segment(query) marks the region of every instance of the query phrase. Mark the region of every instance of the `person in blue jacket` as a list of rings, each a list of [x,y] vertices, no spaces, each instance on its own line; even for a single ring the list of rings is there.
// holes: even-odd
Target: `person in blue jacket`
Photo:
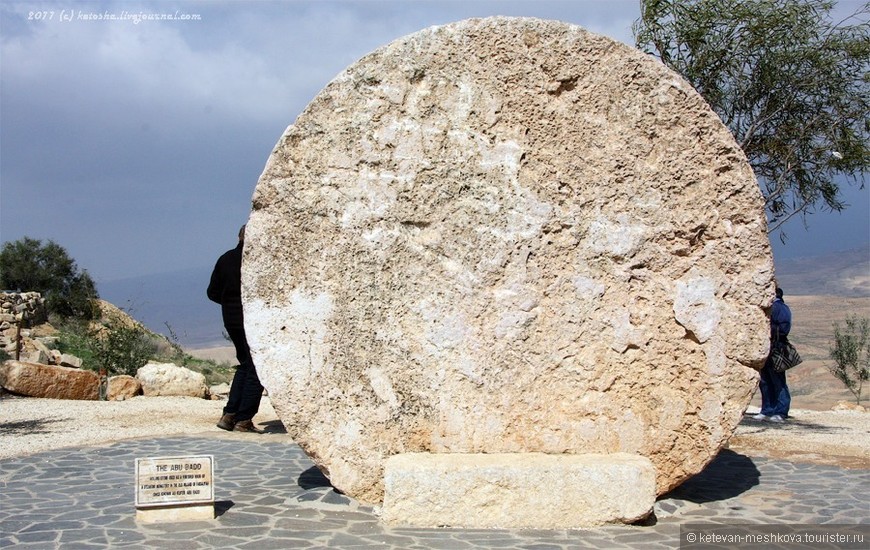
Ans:
[[[245,226],[241,226],[238,236],[238,245],[221,256],[216,263],[207,290],[208,299],[221,305],[223,323],[228,334],[234,345],[239,365],[232,381],[227,404],[217,425],[221,429],[246,432],[265,433],[254,425],[252,419],[258,411],[263,391],[250,352],[245,333],[241,296],[241,268]]]
[[[771,359],[769,355],[760,373],[760,389],[762,401],[761,412],[753,417],[757,420],[767,420],[779,423],[783,422],[788,416],[790,405],[790,394],[787,385],[785,372],[777,372],[773,367]],[[770,312],[770,332],[771,349],[778,343],[787,343],[792,321],[792,315],[790,309],[783,300],[783,292],[781,288],[776,287],[776,297],[772,304]]]

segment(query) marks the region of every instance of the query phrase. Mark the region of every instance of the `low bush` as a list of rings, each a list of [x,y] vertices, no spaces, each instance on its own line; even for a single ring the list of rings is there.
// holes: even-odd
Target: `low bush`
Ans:
[[[863,386],[870,378],[870,321],[867,317],[859,318],[855,314],[845,320],[845,327],[841,327],[838,322],[834,324],[834,340],[830,349],[830,356],[836,363],[828,366],[829,371],[845,385],[855,397],[857,405],[861,403]]]

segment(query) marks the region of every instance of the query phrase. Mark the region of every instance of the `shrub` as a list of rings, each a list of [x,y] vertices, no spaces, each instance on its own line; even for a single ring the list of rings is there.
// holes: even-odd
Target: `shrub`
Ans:
[[[152,338],[142,326],[128,319],[124,319],[110,312],[100,322],[86,322],[79,320],[70,320],[62,325],[59,336],[59,349],[63,352],[72,354],[82,359],[84,368],[96,371],[104,370],[109,375],[125,374],[134,376],[139,368],[143,366],[154,356],[155,346]]]
[[[110,316],[102,322],[98,328],[92,328],[90,336],[91,344],[98,367],[111,374],[120,374],[135,375],[138,369],[145,365],[155,352],[155,347],[146,330],[137,324],[127,322]]]
[[[66,319],[58,327],[58,349],[64,353],[69,353],[82,359],[84,368],[95,371],[105,369],[109,375],[122,374],[135,375],[137,370],[151,359],[163,362],[171,362],[202,373],[209,385],[232,381],[234,370],[227,364],[218,364],[212,360],[199,359],[186,353],[178,342],[174,332],[169,326],[171,338],[150,332],[120,310],[105,308],[101,322],[88,322],[76,319]]]
[[[866,318],[859,318],[855,314],[845,320],[845,328],[841,329],[838,323],[834,323],[834,341],[830,349],[830,357],[835,361],[835,365],[829,365],[828,370],[845,385],[855,397],[856,403],[860,404],[863,385],[870,377],[870,321]]]

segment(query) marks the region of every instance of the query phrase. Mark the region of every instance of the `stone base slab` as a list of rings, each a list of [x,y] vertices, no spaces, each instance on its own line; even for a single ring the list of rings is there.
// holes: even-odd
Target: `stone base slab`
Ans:
[[[215,518],[214,503],[198,505],[164,506],[159,507],[141,508],[136,508],[136,521],[142,523],[165,523],[206,520],[212,520]]]
[[[382,514],[383,521],[391,526],[484,528],[570,529],[590,527],[610,523],[630,523],[644,518],[652,511],[656,496],[656,473],[653,464],[645,457],[625,453],[569,455],[551,455],[539,453],[497,454],[442,454],[408,453],[391,456],[385,464],[385,492]]]

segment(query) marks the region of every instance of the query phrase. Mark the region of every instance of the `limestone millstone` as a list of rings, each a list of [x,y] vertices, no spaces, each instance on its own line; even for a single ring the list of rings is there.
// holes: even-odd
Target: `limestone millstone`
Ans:
[[[646,54],[573,25],[539,19],[494,17],[429,28],[397,40],[357,61],[328,84],[280,138],[255,189],[243,260],[243,302],[248,338],[260,377],[288,431],[341,491],[368,503],[382,500],[384,459],[397,453],[626,453],[644,455],[656,466],[656,490],[661,494],[702,469],[730,437],[749,401],[768,347],[766,308],[773,297],[773,267],[760,190],[740,148],[700,96],[680,77]]]

